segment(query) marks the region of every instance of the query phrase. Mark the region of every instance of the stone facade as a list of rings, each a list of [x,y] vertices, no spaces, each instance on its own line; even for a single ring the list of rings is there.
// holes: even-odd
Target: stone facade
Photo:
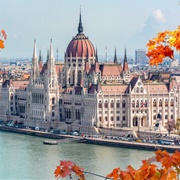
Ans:
[[[47,61],[42,65],[41,53],[37,57],[36,40],[34,44],[31,75],[28,81],[9,79],[3,81],[0,91],[0,119],[7,120],[21,121],[27,126],[38,127],[46,129],[51,128],[69,131],[77,130],[86,133],[99,133],[98,128],[108,128],[113,129],[128,128],[140,130],[142,128],[152,128],[159,123],[159,127],[164,128],[168,120],[175,120],[180,117],[180,98],[179,87],[176,79],[171,77],[171,75],[166,73],[149,73],[148,78],[134,76],[130,73],[125,50],[125,53],[123,65],[117,62],[116,51],[113,63],[100,63],[98,60],[98,55],[89,39],[83,33],[82,23],[80,14],[80,20],[78,30],[78,34],[70,41],[65,54],[64,63],[59,63],[55,64],[54,60],[52,42],[50,42],[50,48],[47,54]]]

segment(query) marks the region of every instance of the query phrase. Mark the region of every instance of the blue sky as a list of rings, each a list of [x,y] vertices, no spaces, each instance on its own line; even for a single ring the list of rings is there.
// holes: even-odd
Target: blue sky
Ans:
[[[146,45],[149,39],[153,38],[159,31],[172,30],[176,28],[180,23],[180,9],[179,0],[5,0],[0,0],[0,4],[1,8],[0,13],[0,29],[5,29],[5,30],[9,38],[5,41],[6,48],[0,51],[0,58],[9,58],[26,57],[31,58],[32,54],[34,38],[36,38],[38,51],[40,48],[45,61],[46,57],[46,53],[50,43],[50,39],[52,38],[55,55],[58,47],[60,57],[63,57],[69,42],[77,33],[77,29],[79,18],[80,5],[81,7],[82,17],[82,21],[84,29],[84,34],[89,37],[94,46],[98,49],[99,56],[105,56],[105,49],[107,45],[108,55],[113,55],[115,47],[116,47],[118,57],[124,57],[124,49],[126,46],[127,52],[127,56],[134,57],[134,53],[135,49],[146,49]]]

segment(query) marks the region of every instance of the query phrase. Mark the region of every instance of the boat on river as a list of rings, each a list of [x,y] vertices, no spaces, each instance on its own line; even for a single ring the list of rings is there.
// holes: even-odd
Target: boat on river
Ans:
[[[49,140],[45,140],[44,139],[43,144],[48,145],[57,145],[59,143],[56,141]]]

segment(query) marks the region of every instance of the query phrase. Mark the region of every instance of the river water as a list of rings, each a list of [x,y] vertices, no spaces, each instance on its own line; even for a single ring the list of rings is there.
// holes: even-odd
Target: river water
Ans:
[[[14,179],[12,180],[21,179],[33,179],[31,180],[42,179],[55,180],[54,171],[57,165],[59,165],[60,160],[70,160],[74,162],[78,165],[84,168],[84,170],[95,173],[105,176],[112,171],[115,167],[119,167],[124,170],[130,163],[134,168],[138,168],[141,164],[141,160],[146,159],[153,156],[155,152],[149,151],[139,150],[135,150],[123,148],[111,147],[102,146],[71,142],[68,142],[60,140],[58,145],[44,145],[43,142],[44,138],[18,134],[5,132],[0,131],[0,179]],[[90,175],[86,175],[87,180],[102,180],[102,178]]]

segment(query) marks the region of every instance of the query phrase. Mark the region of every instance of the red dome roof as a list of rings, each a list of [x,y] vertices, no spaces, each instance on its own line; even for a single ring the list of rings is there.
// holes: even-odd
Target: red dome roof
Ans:
[[[78,33],[71,41],[68,46],[66,50],[66,56],[69,57],[70,57],[72,53],[72,57],[76,57],[76,53],[78,57],[87,57],[87,56],[91,57],[95,56],[95,51],[93,46],[90,40],[82,33]]]

